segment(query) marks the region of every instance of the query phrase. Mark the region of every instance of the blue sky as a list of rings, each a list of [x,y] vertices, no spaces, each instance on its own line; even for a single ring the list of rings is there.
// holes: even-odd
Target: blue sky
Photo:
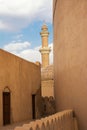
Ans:
[[[49,46],[53,48],[53,44],[52,46],[53,41],[53,37],[52,22],[52,0],[37,0],[36,4],[35,1],[36,0],[0,0],[0,48],[1,48],[12,53],[33,62],[38,61],[42,62],[41,61],[41,57],[39,51],[39,49],[41,45],[41,39],[40,35],[41,27],[44,23],[44,20],[47,25],[48,25],[48,29],[50,33],[49,38]],[[50,60],[52,64],[52,62],[53,50],[50,55]]]

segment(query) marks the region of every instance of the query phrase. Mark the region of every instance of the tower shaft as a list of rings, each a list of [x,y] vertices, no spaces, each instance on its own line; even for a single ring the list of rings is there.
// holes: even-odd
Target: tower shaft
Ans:
[[[51,50],[49,46],[48,48],[48,38],[49,34],[48,29],[46,25],[43,25],[42,28],[42,30],[40,34],[42,39],[42,46],[39,51],[41,52],[42,60],[42,66],[43,68],[49,65],[49,54]]]

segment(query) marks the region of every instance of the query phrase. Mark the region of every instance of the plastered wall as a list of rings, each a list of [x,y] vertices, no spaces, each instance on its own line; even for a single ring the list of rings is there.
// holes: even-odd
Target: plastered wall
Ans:
[[[62,111],[60,110],[72,108],[75,110],[75,114],[76,114],[79,126],[79,130],[87,130],[87,0],[55,0],[54,3],[54,50],[54,70],[55,90],[55,94],[57,111]],[[56,1],[56,5],[55,3]]]
[[[16,56],[4,51],[0,49],[0,125],[3,125],[3,99],[2,95],[5,87],[8,87],[10,91],[11,95],[11,123],[17,122],[25,120],[32,119],[32,93],[41,95],[40,94],[40,85],[41,87],[40,78],[40,66],[39,66],[35,64],[22,59]],[[39,93],[36,92],[39,91]]]
[[[23,126],[17,127],[13,130],[32,130],[30,129],[34,130],[38,130],[36,129],[41,130],[46,130],[44,129],[51,130],[78,130],[77,122],[76,118],[73,117],[73,111],[71,110],[67,110],[60,112],[44,118],[39,119],[41,120],[36,120],[31,122],[28,124],[24,124]]]

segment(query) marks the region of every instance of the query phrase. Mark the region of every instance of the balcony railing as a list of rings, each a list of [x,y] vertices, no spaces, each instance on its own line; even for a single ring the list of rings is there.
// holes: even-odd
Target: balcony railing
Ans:
[[[66,111],[59,112],[50,116],[43,118],[42,118],[38,120],[33,121],[28,124],[24,124],[24,125],[20,127],[16,127],[15,130],[78,130],[76,117],[73,116],[73,110],[64,110]]]

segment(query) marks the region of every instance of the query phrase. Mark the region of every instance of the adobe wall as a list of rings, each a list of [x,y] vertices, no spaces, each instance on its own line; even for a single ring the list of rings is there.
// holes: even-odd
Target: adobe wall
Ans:
[[[29,123],[22,125],[24,126],[19,126],[14,129],[15,130],[32,130],[30,129],[35,130],[78,130],[77,119],[73,117],[73,111],[71,110],[64,110],[66,111],[59,112],[52,115],[48,116],[44,118],[42,118],[38,120],[33,121]]]
[[[54,6],[54,67],[55,65],[54,71],[55,79],[54,77],[55,83],[55,94],[57,111],[60,111],[64,109],[68,109],[70,108],[74,109],[76,114],[79,126],[79,130],[87,130],[87,0],[55,0],[56,4],[56,6]]]
[[[3,123],[3,108],[2,95],[5,87],[8,86],[10,90],[11,94],[11,123],[25,120],[32,119],[32,93],[37,94],[37,91],[40,91],[41,81],[40,78],[41,73],[40,70],[40,66],[36,65],[35,64],[22,59],[16,56],[6,52],[0,49],[0,125],[4,124]],[[40,92],[38,93],[40,96]]]

